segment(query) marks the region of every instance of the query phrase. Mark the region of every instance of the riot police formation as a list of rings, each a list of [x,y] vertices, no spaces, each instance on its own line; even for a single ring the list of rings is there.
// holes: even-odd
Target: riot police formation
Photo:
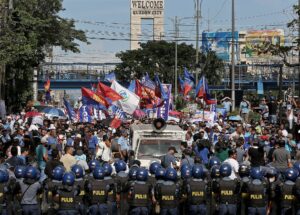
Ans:
[[[85,170],[77,164],[73,165],[70,172],[66,172],[64,167],[59,165],[54,168],[50,177],[44,181],[40,182],[40,173],[35,166],[16,166],[13,171],[0,169],[0,208],[1,214],[50,214],[75,215],[88,214],[111,215],[118,214],[122,215],[133,214],[164,214],[179,215],[240,214],[257,215],[270,214],[275,215],[280,214],[300,214],[300,181],[299,174],[300,162],[294,163],[293,167],[287,169],[281,173],[271,166],[259,167],[251,167],[245,164],[240,165],[237,178],[231,179],[231,175],[233,170],[230,164],[225,162],[221,163],[219,159],[212,157],[206,166],[196,163],[192,166],[184,165],[178,170],[171,167],[165,169],[157,162],[150,163],[149,169],[141,167],[139,162],[134,162],[130,169],[125,162],[121,160],[116,161],[113,165],[93,160],[89,161],[89,169]]]

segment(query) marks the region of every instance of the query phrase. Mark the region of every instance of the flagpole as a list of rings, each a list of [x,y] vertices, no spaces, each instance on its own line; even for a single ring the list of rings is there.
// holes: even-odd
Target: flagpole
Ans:
[[[176,104],[177,94],[178,86],[177,88],[178,70],[178,55],[177,57],[178,53],[177,41],[178,39],[178,19],[176,15],[175,18],[175,88],[174,93],[175,99],[174,97],[175,108],[176,110]]]

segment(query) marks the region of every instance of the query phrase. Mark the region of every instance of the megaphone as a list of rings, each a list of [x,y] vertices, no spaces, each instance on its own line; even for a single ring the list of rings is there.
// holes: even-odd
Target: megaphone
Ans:
[[[164,119],[160,118],[158,118],[154,120],[152,124],[153,131],[158,133],[163,131],[163,129],[164,131],[167,125]]]

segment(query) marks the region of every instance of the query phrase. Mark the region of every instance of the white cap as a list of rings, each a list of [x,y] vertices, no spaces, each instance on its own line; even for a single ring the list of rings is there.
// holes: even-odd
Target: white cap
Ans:
[[[81,138],[81,134],[76,134],[76,138]]]
[[[55,130],[56,129],[54,125],[55,124],[51,124],[49,128],[47,129],[51,130]]]
[[[288,136],[288,132],[286,130],[282,130],[282,134],[285,138],[286,137]]]
[[[49,137],[45,136],[43,138],[42,136],[41,143],[48,143],[48,139],[47,138]]]
[[[28,130],[30,131],[37,130],[38,130],[38,127],[37,126],[32,124],[29,128]]]

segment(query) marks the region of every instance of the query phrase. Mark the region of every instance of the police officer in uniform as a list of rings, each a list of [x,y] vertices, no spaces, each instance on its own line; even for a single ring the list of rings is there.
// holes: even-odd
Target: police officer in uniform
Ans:
[[[122,160],[117,160],[114,164],[115,169],[117,174],[116,176],[117,194],[117,202],[119,205],[119,209],[122,213],[127,214],[128,210],[127,193],[125,187],[126,189],[128,178],[128,173],[125,172],[127,168],[127,164]]]
[[[214,192],[218,194],[219,198],[219,215],[224,215],[226,214],[233,215],[237,214],[238,195],[240,191],[240,187],[239,183],[235,178],[234,180],[229,177],[231,175],[232,169],[231,165],[227,163],[223,163],[220,167],[220,174],[221,178],[218,183],[213,183],[213,188]]]
[[[53,193],[55,193],[62,185],[62,181],[65,170],[63,166],[58,166],[54,168],[51,175],[51,179],[47,179],[47,182],[45,186],[45,195],[48,206],[49,207],[47,213],[48,215],[52,215],[56,214],[58,208],[58,204],[54,201],[53,196],[54,198]]]
[[[278,171],[273,167],[269,167],[266,171],[266,178],[268,182],[268,195],[269,199],[268,202],[268,210],[270,215],[275,215],[279,213],[279,207],[278,207],[280,203],[277,195],[276,194],[276,189],[281,182],[279,179],[278,175]]]
[[[152,185],[149,183],[147,183],[148,179],[148,171],[144,168],[140,168],[137,170],[136,177],[136,181],[135,181],[130,185],[128,195],[129,200],[130,204],[129,214],[132,215],[141,215],[150,214],[150,211],[149,206],[151,202],[153,193],[152,190]]]
[[[159,202],[160,208],[160,214],[163,215],[178,215],[178,205],[181,197],[181,193],[180,186],[177,182],[177,174],[176,170],[170,167],[166,169],[166,173],[164,178],[164,182],[160,184],[157,184],[155,188],[155,197],[158,202]]]
[[[103,167],[104,173],[105,174],[104,181],[107,184],[105,185],[109,185],[111,189],[109,190],[107,200],[108,214],[111,215],[117,214],[117,210],[116,195],[116,185],[113,177],[111,176],[112,172],[112,168],[110,164],[108,163],[104,163],[102,167]]]
[[[38,201],[38,194],[42,193],[42,186],[40,182],[37,180],[39,180],[38,175],[38,171],[35,167],[31,166],[27,166],[25,172],[25,178],[21,181],[19,183],[21,191],[21,196],[20,201],[22,208],[23,214],[26,215],[38,215],[41,213],[40,210],[40,205]]]
[[[7,200],[6,195],[13,190],[10,190],[8,185],[9,177],[8,172],[4,170],[0,170],[0,214],[2,215],[6,215],[7,213]]]
[[[293,190],[295,186],[295,182],[299,174],[298,170],[297,170],[293,168],[290,168],[286,170],[284,174],[284,182],[281,183],[278,187],[277,192],[278,190],[278,195],[277,195],[280,199],[281,212],[280,214],[284,215],[295,214],[295,207],[294,209],[295,197],[293,191]]]
[[[295,197],[295,214],[300,215],[300,177],[298,177],[295,182],[295,185],[293,189],[293,193]],[[294,168],[294,169],[298,170],[299,174],[300,172],[300,161],[296,161],[298,162],[295,162],[293,166]]]
[[[187,214],[194,215],[204,215],[209,214],[209,207],[206,206],[210,204],[208,200],[210,199],[211,191],[209,187],[209,184],[205,178],[205,173],[204,175],[203,167],[199,165],[194,165],[192,169],[192,179],[187,182],[185,190],[187,195],[189,211]]]
[[[86,203],[85,192],[85,185],[86,181],[84,177],[84,170],[82,166],[76,164],[71,167],[71,171],[75,174],[75,181],[74,186],[77,186],[80,191],[79,195],[77,196],[75,196],[75,201],[76,209],[79,211],[80,215],[86,215],[87,213]]]
[[[87,189],[87,193],[89,197],[89,201],[90,205],[89,210],[89,214],[94,215],[104,215],[108,214],[107,201],[107,197],[108,193],[110,190],[110,185],[107,185],[104,180],[105,175],[104,170],[102,167],[96,167],[93,172],[93,177],[95,178],[88,181]]]
[[[79,187],[74,186],[75,180],[75,176],[73,172],[66,172],[63,176],[62,181],[62,185],[55,195],[56,202],[57,200],[59,204],[59,208],[58,213],[60,215],[79,215],[79,213],[76,209],[75,205],[75,196],[77,196],[80,192],[81,191],[77,188]]]
[[[211,187],[215,184],[219,183],[220,177],[220,167],[219,165],[215,165],[211,167],[210,172],[210,177],[209,175],[210,181],[210,187]],[[219,207],[218,203],[219,201],[219,196],[217,192],[216,194],[212,188],[210,203],[210,206],[209,204],[211,214],[217,214],[217,210]]]
[[[157,162],[152,162],[154,163],[151,163],[149,168],[150,176],[148,179],[149,183],[151,183],[151,184],[154,188],[156,181],[156,180],[155,176],[156,172],[158,169],[162,168],[161,164]]]
[[[190,165],[186,164],[185,164],[181,166],[181,170],[180,173],[181,179],[179,183],[181,188],[182,194],[182,200],[180,202],[180,214],[188,214],[187,211],[188,211],[186,187],[186,185],[190,180],[192,176],[191,173]]]
[[[241,187],[241,202],[239,210],[241,215],[245,215],[246,213],[246,205],[248,196],[247,191],[247,184],[250,180],[249,174],[250,176],[250,171],[249,166],[245,165],[246,164],[241,164],[239,167],[239,172]]]
[[[255,167],[251,168],[250,173],[251,180],[247,183],[246,188],[247,194],[248,192],[247,205],[248,215],[254,215],[258,214],[259,215],[263,215],[267,214],[267,207],[268,201],[267,190],[268,186],[265,180],[262,172],[260,168],[258,167]]]
[[[164,179],[166,171],[165,169],[161,167],[162,168],[160,168],[156,171],[155,176],[156,182],[153,188],[157,187],[158,186],[164,182]],[[153,213],[155,214],[159,214],[160,212],[160,207],[159,203],[155,200],[154,209]]]

